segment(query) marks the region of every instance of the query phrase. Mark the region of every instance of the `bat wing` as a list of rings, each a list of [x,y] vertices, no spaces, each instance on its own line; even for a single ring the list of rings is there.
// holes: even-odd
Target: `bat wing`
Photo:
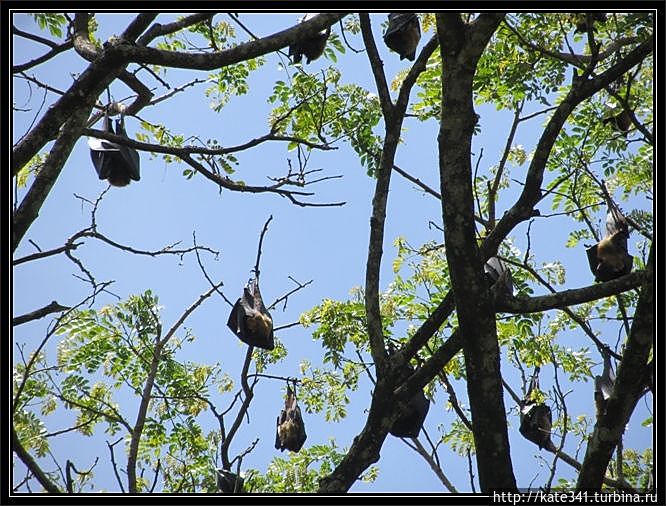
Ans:
[[[282,442],[280,436],[280,426],[282,422],[283,424],[285,417],[285,412],[286,411],[282,410],[280,415],[277,417],[276,426],[275,448],[283,450]]]
[[[295,441],[295,445],[290,449],[295,452],[298,452],[302,447],[307,438],[304,422],[301,413],[300,409],[297,405],[292,412],[292,416],[297,428],[297,433]]]
[[[102,139],[88,137],[88,144],[93,164],[99,179],[107,179],[113,168],[119,155],[119,146],[112,142]],[[108,116],[104,116],[102,131],[109,133],[114,133]]]
[[[521,412],[519,432],[528,440],[538,445],[540,449],[549,446],[550,437],[550,433],[552,425],[552,413],[550,409],[547,405],[543,404],[530,403],[525,405],[521,408]]]
[[[597,249],[598,245],[596,244],[586,250],[590,270],[596,277],[599,262],[597,255]]]
[[[229,316],[227,324],[228,326],[240,340],[249,345],[258,347],[269,350],[274,349],[274,339],[272,319],[269,313],[266,311],[257,288],[253,288],[252,283],[249,288],[245,287],[242,296],[235,303]],[[263,308],[263,313],[259,308]]]
[[[124,163],[124,168],[130,178],[136,181],[140,181],[140,158],[138,153],[135,149],[122,145],[118,145],[119,151]],[[128,138],[121,120],[116,120],[116,134]]]
[[[487,275],[492,281],[492,283],[496,282],[500,276],[503,271],[503,266],[497,257],[490,257],[484,265],[484,271]]]
[[[257,280],[253,279],[245,289],[241,302],[244,314],[244,331],[241,339],[248,344],[269,350],[274,350],[274,342],[273,323],[272,318],[265,306],[260,292]]]
[[[100,149],[99,150],[90,148],[90,153],[92,162],[99,179],[102,180],[107,178],[109,174],[110,170],[109,169],[111,165],[111,157],[114,155],[106,150]]]
[[[238,299],[234,305],[228,319],[227,325],[232,331],[236,335],[240,337],[243,331],[241,323],[244,323],[244,319],[242,317],[243,313],[243,309],[241,303],[242,299]]]
[[[608,400],[611,395],[616,377],[611,362],[610,355],[606,352],[604,352],[604,366],[601,376],[595,376],[595,393],[601,395],[604,400]]]
[[[513,282],[510,270],[507,269],[498,257],[492,256],[484,265],[484,272],[490,286],[491,286],[503,276],[504,290],[509,294],[513,295]]]
[[[330,34],[330,27],[326,27],[313,36],[301,39],[293,44],[289,47],[289,55],[294,64],[302,62],[302,56],[305,55],[308,63],[318,58],[322,55],[325,48],[326,42]],[[311,20],[320,13],[307,13],[304,17],[299,20],[299,23]]]

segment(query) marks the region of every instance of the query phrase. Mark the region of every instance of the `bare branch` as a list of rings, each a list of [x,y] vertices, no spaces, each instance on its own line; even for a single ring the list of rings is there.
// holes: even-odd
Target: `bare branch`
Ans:
[[[260,272],[259,267],[263,241],[265,234],[268,228],[269,223],[272,221],[273,217],[271,214],[265,223],[261,232],[259,241],[257,251],[256,259],[253,271],[258,281]]]
[[[65,311],[72,308],[60,305],[57,301],[52,301],[51,303],[41,308],[26,314],[16,317],[12,319],[12,326],[16,326],[38,319],[42,318],[52,313]]]

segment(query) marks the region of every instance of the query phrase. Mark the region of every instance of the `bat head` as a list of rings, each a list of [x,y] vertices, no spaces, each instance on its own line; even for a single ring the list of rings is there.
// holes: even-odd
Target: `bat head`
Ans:
[[[116,166],[110,172],[107,178],[108,183],[116,187],[123,187],[129,185],[130,181],[130,176],[127,171],[126,171],[121,168]]]

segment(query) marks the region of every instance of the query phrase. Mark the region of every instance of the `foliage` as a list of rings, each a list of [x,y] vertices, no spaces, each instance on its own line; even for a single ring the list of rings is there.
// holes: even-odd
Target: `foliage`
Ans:
[[[69,430],[78,441],[105,440],[111,456],[129,467],[136,456],[136,492],[216,493],[215,468],[239,467],[248,493],[314,493],[351,451],[331,438],[326,444],[306,444],[298,453],[276,456],[263,467],[241,465],[254,446],[229,456],[229,445],[237,429],[245,430],[253,397],[273,376],[274,367],[289,358],[289,341],[276,334],[274,350],[252,349],[237,379],[229,363],[197,362],[184,358],[204,329],[182,327],[184,317],[168,331],[157,295],[150,290],[98,308],[94,297],[56,316],[41,345],[17,344],[13,375],[12,423],[21,445],[42,464],[52,455],[53,421],[70,420]],[[514,291],[508,298],[519,303],[545,293],[564,292],[579,273],[568,271],[557,253],[536,248],[537,235],[559,219],[567,220],[568,237],[564,246],[581,253],[604,236],[605,187],[631,220],[634,270],[645,268],[654,231],[653,200],[653,59],[652,55],[571,110],[547,152],[540,204],[525,227],[515,227],[496,253],[511,270]],[[260,191],[279,192],[297,175],[295,196],[305,184],[306,162],[311,153],[337,149],[350,151],[370,178],[381,181],[379,162],[391,118],[383,118],[379,94],[345,71],[344,62],[362,56],[346,49],[361,43],[361,18],[354,14],[343,18],[344,35],[333,32],[327,42],[320,71],[310,71],[303,65],[288,68],[280,54],[279,74],[271,74],[268,54],[221,66],[192,81],[178,82],[177,65],[132,65],[119,77],[127,85],[147,71],[168,90],[161,100],[190,88],[218,115],[243,94],[253,97],[255,80],[270,75],[272,86],[268,98],[267,136],[248,142],[248,147],[267,140],[283,142],[284,152],[299,155],[299,170],[274,180]],[[614,13],[588,33],[575,33],[575,13],[520,13],[506,15],[490,38],[476,66],[470,97],[484,115],[493,110],[513,116],[514,126],[538,131],[554,119],[589,61],[595,62],[595,76],[609,70],[654,33],[653,16],[645,13]],[[591,401],[588,409],[566,404],[574,389],[592,390],[601,363],[599,341],[621,355],[641,292],[631,290],[548,311],[498,313],[495,324],[504,384],[511,396],[504,401],[511,431],[517,431],[520,407],[533,370],[541,370],[541,384],[530,399],[553,406],[553,438],[578,451],[597,423]],[[300,315],[299,322],[321,346],[321,356],[300,360],[298,382],[300,408],[329,424],[349,421],[352,402],[362,395],[368,406],[379,384],[371,350],[367,287],[354,287],[345,300],[326,297]],[[378,320],[386,346],[399,349],[414,336],[452,289],[447,254],[455,245],[433,241],[412,245],[408,229],[394,240],[395,253],[390,265],[392,280],[380,283]],[[476,168],[471,179],[479,245],[517,198],[541,146],[512,136],[487,163],[482,156],[488,122],[481,121],[474,130]],[[466,390],[468,374],[463,353],[458,353],[429,377],[424,390],[434,408],[447,415],[428,436],[430,465],[438,467],[438,450],[445,448],[464,462],[478,451],[468,421],[473,415]],[[139,117],[141,130],[135,133],[136,140],[161,146],[151,157],[183,165],[184,188],[193,182],[201,164],[226,184],[242,168],[238,152],[250,148],[224,146],[216,132],[202,139],[181,131],[180,127]],[[153,47],[165,52],[198,53],[194,58],[221,53],[247,42],[234,23],[210,17],[159,37]],[[442,67],[450,56],[435,49],[419,76],[407,111],[421,122],[434,125],[461,118],[442,118]],[[605,476],[637,488],[647,487],[654,450],[624,447],[621,459],[612,459]],[[15,174],[15,191],[25,191],[41,177],[49,177],[50,149],[46,142]],[[431,360],[459,326],[454,312],[410,359],[415,368]],[[70,16],[57,13],[32,14],[38,30],[64,40],[72,29]],[[69,483],[64,472],[48,471],[47,478],[62,489],[95,490],[95,465]],[[618,132],[607,120],[629,107],[637,119],[628,132]],[[420,13],[423,35],[436,35],[435,15]],[[393,94],[404,85],[408,70],[402,67],[390,81]],[[372,483],[382,468],[367,465],[357,478]],[[552,487],[563,490],[575,486],[575,482],[555,474]],[[100,287],[78,259],[73,260],[97,291]],[[55,357],[42,348],[54,336],[58,340]],[[95,38],[98,20],[89,19],[92,44],[104,48]],[[652,429],[651,415],[636,430]],[[254,190],[234,180],[234,191]],[[459,20],[471,24],[476,17],[466,13]],[[95,204],[90,231],[96,233]],[[78,246],[69,244],[68,255]]]

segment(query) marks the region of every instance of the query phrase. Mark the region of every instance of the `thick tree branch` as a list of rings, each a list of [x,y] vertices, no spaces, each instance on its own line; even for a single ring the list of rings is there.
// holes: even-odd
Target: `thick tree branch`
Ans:
[[[370,221],[370,236],[366,266],[365,299],[368,332],[372,356],[377,372],[377,378],[365,427],[355,439],[349,451],[332,473],[321,480],[319,493],[338,493],[346,491],[367,467],[378,460],[381,447],[392,423],[406,403],[406,396],[397,399],[393,394],[401,362],[398,355],[388,364],[384,340],[379,301],[379,278],[383,249],[384,229],[391,173],[410,92],[418,76],[424,69],[428,58],[437,45],[431,40],[422,51],[400,88],[397,105],[390,105],[390,100],[382,105],[386,129],[372,204],[372,213]],[[375,68],[380,62],[367,16],[365,22],[364,39],[378,90],[383,89],[386,85],[382,72],[377,73]]]
[[[12,217],[12,253],[16,249],[27,230],[37,217],[42,205],[56,181],[79,136],[78,129],[84,125],[92,109],[92,103],[85,107],[80,107],[72,111],[62,130],[30,188]]]
[[[440,128],[438,140],[443,222],[445,231],[446,253],[460,329],[467,338],[463,342],[467,383],[480,484],[482,491],[516,489],[510,454],[505,410],[503,399],[495,316],[490,292],[486,287],[483,269],[484,261],[477,246],[474,216],[474,201],[472,183],[471,144],[476,118],[473,106],[473,80],[478,60],[495,30],[503,18],[503,14],[481,14],[471,25],[464,25],[458,13],[442,13],[437,15],[437,28],[442,56],[442,96]]]
[[[12,326],[17,326],[34,320],[43,318],[43,317],[56,312],[61,312],[70,309],[69,307],[63,306],[56,302],[57,301],[52,301],[51,303],[41,308],[26,314],[16,317],[12,319]]]
[[[61,494],[62,492],[59,488],[46,474],[23,446],[12,423],[11,431],[12,443],[12,449],[35,477],[46,491],[51,494]]]
[[[529,297],[505,297],[500,294],[495,301],[495,309],[500,312],[505,312],[519,314],[525,314],[563,308],[574,305],[592,301],[611,296],[639,287],[647,275],[645,271],[636,271],[614,280],[581,288],[565,290],[548,295]]]
[[[48,109],[35,127],[14,147],[12,159],[12,176],[16,174],[26,163],[40,151],[49,140],[56,137],[61,126],[78,110],[92,108],[98,95],[123,71],[127,63],[123,58],[122,46],[129,46],[128,40],[120,39],[109,42],[99,56],[95,47],[87,37],[87,30],[81,29],[75,33],[74,40],[75,49],[80,53],[85,50],[89,58],[97,58],[75,81],[63,96]],[[82,26],[87,19],[82,19],[78,24]]]
[[[344,17],[347,13],[323,13],[306,22],[300,23],[295,26],[257,40],[249,41],[219,52],[211,53],[195,53],[167,51],[150,47],[125,45],[121,51],[123,60],[129,62],[158,65],[167,67],[197,70],[213,70],[225,66],[231,65],[273,52],[288,46],[294,42],[331,26]]]
[[[380,58],[374,39],[370,22],[370,18],[368,13],[360,13],[359,16],[362,36],[377,89],[383,116],[387,122],[393,115],[393,104],[391,99],[386,77],[383,70],[383,64]]]

